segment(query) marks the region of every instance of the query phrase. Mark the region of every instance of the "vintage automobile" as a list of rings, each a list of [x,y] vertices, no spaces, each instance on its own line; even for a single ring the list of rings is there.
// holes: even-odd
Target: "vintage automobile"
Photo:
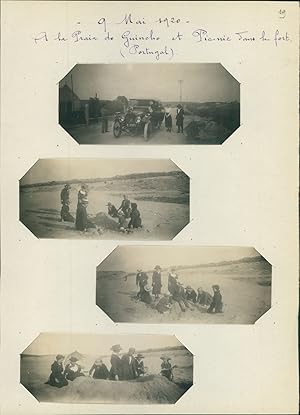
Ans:
[[[149,139],[154,129],[160,128],[165,115],[165,111],[160,101],[152,99],[130,99],[128,109],[124,114],[120,113],[116,113],[113,125],[113,134],[115,138],[119,138],[123,132],[128,135],[135,135],[142,134],[146,142]]]

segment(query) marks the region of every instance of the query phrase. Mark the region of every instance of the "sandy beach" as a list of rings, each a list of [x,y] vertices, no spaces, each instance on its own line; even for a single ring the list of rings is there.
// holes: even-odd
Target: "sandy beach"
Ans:
[[[155,323],[178,323],[219,324],[252,324],[270,308],[271,302],[271,266],[265,261],[258,260],[254,262],[246,263],[239,262],[228,265],[210,266],[212,267],[183,268],[178,271],[179,278],[185,285],[191,285],[195,290],[199,287],[212,294],[212,284],[220,285],[224,305],[223,314],[209,314],[204,310],[195,309],[182,312],[177,304],[172,308],[171,312],[160,314],[155,308],[155,304],[147,305],[135,299],[138,290],[135,283],[135,274],[128,275],[124,272],[101,271],[101,264],[98,268],[97,277],[97,304],[114,322]],[[168,277],[168,271],[162,271],[162,293],[167,293]],[[151,285],[152,272],[148,272],[149,280]]]
[[[147,370],[147,375],[132,381],[121,381],[117,382],[108,380],[99,380],[88,377],[88,372],[93,363],[98,356],[88,355],[81,355],[79,362],[85,376],[76,379],[65,387],[58,389],[45,384],[48,378],[50,371],[50,366],[55,359],[55,355],[21,355],[21,382],[26,389],[40,402],[63,402],[78,403],[82,402],[99,403],[113,403],[117,404],[121,403],[144,404],[166,404],[175,403],[186,391],[193,384],[193,357],[187,349],[183,348],[168,349],[168,353],[177,367],[174,370],[174,378],[173,382],[159,375],[161,362],[160,357],[162,351],[148,351],[143,352],[144,357],[144,363]],[[102,358],[109,370],[110,366],[110,356],[103,356]]]
[[[113,179],[89,183],[89,204],[87,210],[89,218],[100,229],[100,233],[95,229],[90,229],[85,233],[80,232],[75,229],[74,223],[66,222],[60,222],[60,194],[63,184],[50,184],[39,186],[20,188],[20,221],[39,238],[91,239],[152,240],[171,240],[189,223],[189,179],[184,175],[169,175],[165,176],[136,178]],[[143,227],[125,235],[119,232],[117,219],[113,219],[107,215],[107,203],[111,202],[119,209],[124,193],[128,195],[130,201],[138,204],[138,208],[141,214]],[[70,194],[70,212],[75,218],[77,202],[77,193],[81,185],[77,183],[73,185]]]

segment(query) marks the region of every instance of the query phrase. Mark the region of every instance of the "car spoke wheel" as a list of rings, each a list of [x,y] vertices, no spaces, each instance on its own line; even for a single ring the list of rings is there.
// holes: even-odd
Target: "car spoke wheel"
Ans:
[[[115,138],[119,138],[121,134],[121,125],[119,121],[115,121],[113,125],[113,134]]]

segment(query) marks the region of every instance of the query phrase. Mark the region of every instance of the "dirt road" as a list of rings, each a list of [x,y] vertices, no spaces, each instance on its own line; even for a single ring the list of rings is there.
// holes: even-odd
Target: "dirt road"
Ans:
[[[135,136],[123,134],[119,138],[115,138],[113,134],[113,122],[111,119],[108,124],[108,132],[102,134],[102,127],[101,122],[88,125],[89,126],[78,126],[68,129],[69,134],[77,141],[81,144],[95,144],[118,145],[159,145],[206,144],[220,144],[221,138],[223,132],[219,127],[218,131],[210,131],[203,131],[201,138],[188,138],[185,129],[183,133],[177,133],[176,118],[176,109],[172,107],[171,111],[173,123],[173,127],[171,132],[167,132],[163,122],[160,129],[154,131],[152,135],[148,141],[145,141],[142,134]],[[200,120],[200,117],[188,115],[186,115],[184,121],[184,129],[192,120]]]

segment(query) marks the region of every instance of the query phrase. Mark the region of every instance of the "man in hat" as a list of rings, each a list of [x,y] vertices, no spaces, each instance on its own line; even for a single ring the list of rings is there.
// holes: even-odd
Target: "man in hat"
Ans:
[[[77,377],[84,376],[84,375],[81,371],[81,367],[78,363],[77,364],[78,360],[75,356],[71,356],[68,363],[65,368],[64,374],[67,380],[74,381]]]
[[[122,349],[121,347],[118,343],[117,345],[113,345],[111,348],[112,352],[110,363],[111,361],[111,367],[109,375],[109,379],[117,381],[121,380],[122,376],[122,362],[120,356],[120,352]]]
[[[109,201],[107,205],[108,209],[108,215],[114,218],[118,218],[118,212],[115,206],[110,202]]]
[[[213,292],[213,297],[212,302],[208,310],[206,311],[209,313],[222,313],[223,304],[222,300],[222,296],[220,292],[220,288],[219,285],[214,285],[212,286]]]
[[[142,376],[145,374],[144,360],[143,362],[144,356],[140,353],[138,353],[136,357],[136,371],[137,377]]]
[[[177,284],[176,289],[173,295],[173,300],[175,300],[179,305],[182,311],[185,312],[187,307],[188,308],[191,310],[193,310],[189,302],[186,298],[186,293],[182,282],[178,281],[177,280]]]
[[[130,347],[128,351],[128,353],[124,354],[121,359],[122,363],[122,380],[132,380],[136,378],[137,377],[136,366],[136,360],[134,356],[135,352],[135,348],[131,347]]]
[[[89,375],[93,377],[95,379],[108,379],[109,376],[109,372],[106,366],[103,362],[102,359],[96,359],[93,365],[89,371]]]
[[[197,290],[198,294],[197,295],[197,304],[199,304],[201,306],[208,307],[211,305],[213,298],[208,292],[204,291],[202,287],[199,287]]]
[[[186,300],[192,302],[192,303],[196,303],[197,297],[196,291],[189,285],[186,288]]]
[[[142,293],[144,291],[144,287],[147,285],[148,279],[148,275],[140,269],[137,270],[136,279],[136,285],[139,289],[139,290],[136,297],[137,299],[141,299]]]
[[[152,276],[152,293],[155,297],[155,299],[158,299],[160,294],[161,294],[161,289],[162,285],[161,280],[161,267],[158,265],[156,265]]]
[[[183,127],[184,115],[184,111],[181,105],[179,104],[177,105],[176,120],[176,124],[178,128],[177,133],[183,133]]]
[[[52,363],[51,368],[51,373],[48,380],[48,381],[44,383],[58,388],[61,388],[68,385],[68,381],[66,379],[64,375],[64,370],[63,366],[64,356],[60,354],[56,355],[56,360]]]

